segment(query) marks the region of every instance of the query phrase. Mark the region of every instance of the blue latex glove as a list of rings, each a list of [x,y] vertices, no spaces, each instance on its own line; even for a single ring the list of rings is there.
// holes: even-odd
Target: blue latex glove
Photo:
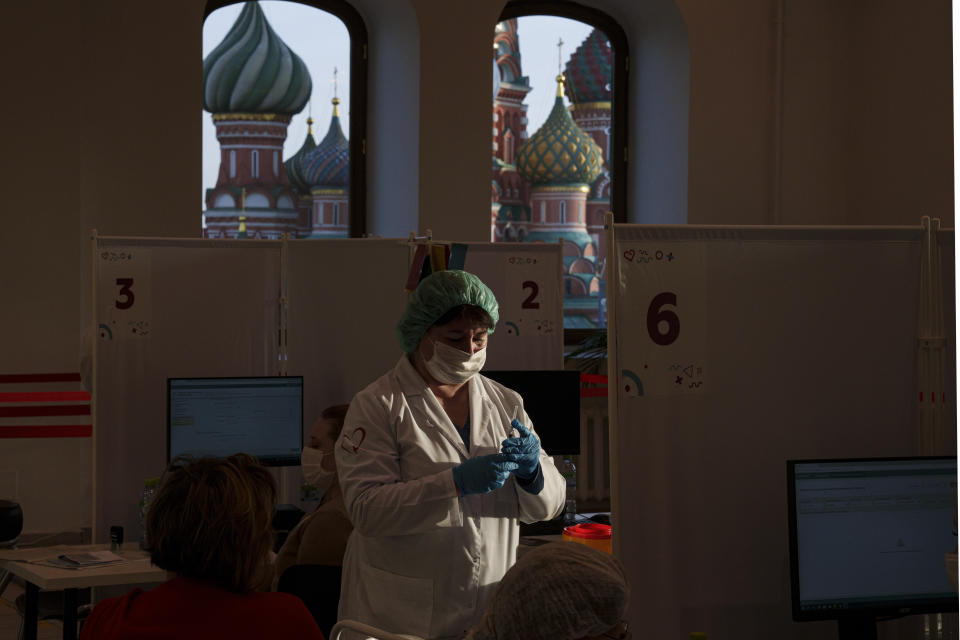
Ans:
[[[496,453],[469,459],[452,469],[455,483],[463,495],[488,493],[502,486],[508,478],[510,474],[518,468],[514,454]]]
[[[536,475],[539,464],[540,444],[537,438],[521,423],[515,418],[511,423],[511,427],[519,431],[519,437],[511,437],[502,441],[501,452],[514,455],[517,466],[515,473],[518,479],[526,480],[532,478]]]

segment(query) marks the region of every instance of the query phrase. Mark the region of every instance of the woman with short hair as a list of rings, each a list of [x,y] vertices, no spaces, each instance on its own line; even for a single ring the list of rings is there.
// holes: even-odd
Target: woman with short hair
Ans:
[[[161,485],[148,510],[146,521],[147,544],[153,564],[168,571],[168,580],[148,592],[136,587],[122,597],[103,600],[95,607],[83,625],[81,640],[101,640],[177,638],[187,640],[285,638],[324,639],[311,614],[299,599],[288,594],[257,592],[269,583],[273,568],[269,558],[274,536],[271,525],[276,497],[275,483],[269,472],[250,455],[238,454],[224,459],[179,457],[170,463],[162,478]]]

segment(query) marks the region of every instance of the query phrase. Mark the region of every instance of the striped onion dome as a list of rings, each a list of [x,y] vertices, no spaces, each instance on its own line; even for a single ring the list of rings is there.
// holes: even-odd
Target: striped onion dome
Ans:
[[[611,101],[612,67],[613,54],[609,41],[603,32],[594,28],[573,54],[565,66],[566,88],[570,100],[575,104]]]
[[[310,187],[305,178],[303,171],[303,160],[306,155],[317,146],[313,136],[312,127],[313,119],[308,117],[308,131],[304,143],[296,153],[284,162],[287,177],[290,182],[295,188],[299,194],[305,195],[310,193]]]
[[[203,61],[203,109],[213,113],[265,113],[292,114],[300,112],[306,104],[312,90],[311,78],[304,63],[274,32],[256,1],[247,1],[237,20],[223,40]]]
[[[597,178],[603,167],[602,151],[595,141],[576,125],[564,104],[562,87],[563,75],[557,77],[558,89],[554,106],[545,123],[517,150],[517,170],[525,180],[535,185],[565,185],[574,184],[589,185]]]
[[[500,70],[500,76],[503,82],[518,84],[527,84],[527,78],[522,75],[522,71],[517,33],[518,29],[517,18],[496,23],[494,41],[496,59]]]
[[[304,155],[301,161],[301,165],[304,182],[312,187],[324,186],[329,187],[345,187],[349,185],[349,146],[341,127],[338,111],[339,98],[333,98],[334,109],[328,132],[316,147]]]

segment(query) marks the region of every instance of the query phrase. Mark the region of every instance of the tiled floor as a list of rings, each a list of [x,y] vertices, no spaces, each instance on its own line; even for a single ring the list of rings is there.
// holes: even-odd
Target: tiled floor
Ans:
[[[20,622],[20,617],[14,605],[14,599],[23,592],[23,586],[13,581],[7,587],[0,598],[0,640],[16,640]],[[53,620],[40,620],[38,628],[38,640],[59,640],[62,636],[62,627],[59,621]]]

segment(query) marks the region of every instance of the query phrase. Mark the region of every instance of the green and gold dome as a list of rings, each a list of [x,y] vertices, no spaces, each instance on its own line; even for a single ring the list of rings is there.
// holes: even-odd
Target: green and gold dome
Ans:
[[[257,2],[247,1],[238,18],[224,39],[203,61],[203,108],[212,113],[266,113],[291,115],[300,112],[306,104],[312,90],[312,82],[304,62],[278,36],[268,22]]]
[[[313,120],[311,116],[307,118],[308,130],[304,143],[296,153],[284,162],[287,178],[297,191],[299,195],[309,195],[310,191],[310,186],[304,173],[303,161],[305,156],[317,146],[313,135],[312,128]]]
[[[556,100],[552,110],[543,126],[519,148],[516,159],[517,169],[521,176],[535,187],[546,185],[589,185],[598,177],[603,167],[602,150],[593,139],[576,125],[564,104],[563,95],[564,78],[561,74],[557,77],[558,85]]]

